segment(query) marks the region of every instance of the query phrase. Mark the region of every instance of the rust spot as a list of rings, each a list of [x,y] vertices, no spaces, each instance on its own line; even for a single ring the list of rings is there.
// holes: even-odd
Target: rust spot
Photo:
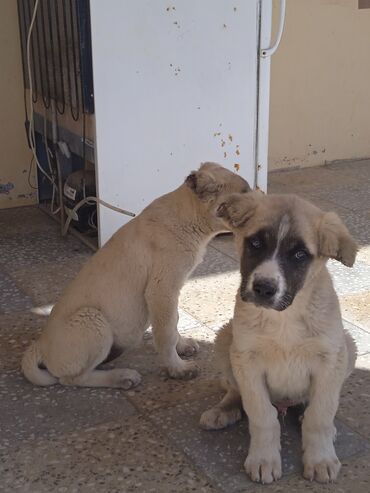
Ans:
[[[236,154],[239,155],[240,155],[240,153],[239,149],[236,149]]]
[[[231,143],[233,139],[233,136],[230,134],[229,133],[228,137],[230,141]]]
[[[215,132],[214,135],[214,137],[219,136],[222,134],[219,132]]]
[[[236,163],[234,165],[234,169],[237,171],[241,170],[240,169],[240,164]]]
[[[227,153],[225,151],[224,153],[224,158],[228,157],[227,156]]]
[[[221,146],[224,147],[226,142],[222,139],[221,140]]]
[[[259,170],[263,167],[259,164],[257,166],[258,171]]]

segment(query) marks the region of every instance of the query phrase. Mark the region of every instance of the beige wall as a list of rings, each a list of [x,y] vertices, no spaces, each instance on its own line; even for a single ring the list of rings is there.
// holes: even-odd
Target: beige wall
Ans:
[[[286,21],[283,38],[279,49],[272,58],[271,77],[269,160],[270,170],[285,167],[310,166],[338,160],[370,157],[370,10],[358,10],[358,0],[287,0]]]
[[[28,172],[31,154],[26,142],[24,124],[23,83],[20,44],[18,29],[17,4],[16,0],[1,0],[0,31],[0,208],[12,207],[37,203],[35,191],[28,184]],[[15,186],[7,193],[3,193],[4,188]],[[34,174],[31,179],[34,184]]]

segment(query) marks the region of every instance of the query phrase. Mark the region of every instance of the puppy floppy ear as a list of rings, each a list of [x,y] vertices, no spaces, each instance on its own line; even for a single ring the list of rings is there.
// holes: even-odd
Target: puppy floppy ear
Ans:
[[[216,216],[222,218],[225,223],[231,228],[238,228],[242,226],[254,215],[260,198],[263,196],[261,192],[255,191],[257,192],[242,193],[244,194],[238,193],[231,194],[217,207]]]
[[[339,261],[349,267],[353,267],[358,249],[357,244],[351,236],[348,230],[337,214],[330,212],[328,213],[324,213],[321,219],[319,227],[319,255],[332,258]]]
[[[191,172],[189,176],[186,178],[185,183],[198,197],[201,201],[207,201],[217,195],[222,189],[222,185],[216,181],[212,174],[206,171],[200,169],[196,171]]]

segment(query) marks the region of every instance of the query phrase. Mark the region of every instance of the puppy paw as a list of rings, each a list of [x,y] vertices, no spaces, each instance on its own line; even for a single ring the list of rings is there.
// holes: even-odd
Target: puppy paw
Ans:
[[[127,390],[131,389],[137,386],[141,381],[141,375],[136,370],[130,369],[123,369],[121,370],[117,370],[112,376],[112,387],[123,388],[121,389]]]
[[[232,409],[226,411],[218,407],[214,407],[202,413],[200,420],[200,427],[205,430],[217,430],[222,429],[235,423],[240,420],[242,416],[241,409],[236,407]]]
[[[328,483],[334,481],[337,477],[341,467],[341,464],[337,457],[334,451],[334,454],[330,454],[326,457],[322,456],[322,454],[307,453],[305,452],[303,459],[304,469],[303,474],[304,478],[311,481],[315,480],[321,483]]]
[[[188,380],[195,378],[199,373],[199,369],[194,362],[188,361],[182,361],[181,366],[171,367],[167,367],[167,375],[171,378],[177,379]]]
[[[268,484],[279,479],[282,474],[281,458],[279,450],[266,450],[266,453],[252,452],[249,453],[244,464],[245,469],[252,481]]]
[[[177,353],[181,356],[191,356],[195,354],[199,351],[199,344],[194,340],[190,338],[180,337],[179,342],[178,342],[176,347]]]

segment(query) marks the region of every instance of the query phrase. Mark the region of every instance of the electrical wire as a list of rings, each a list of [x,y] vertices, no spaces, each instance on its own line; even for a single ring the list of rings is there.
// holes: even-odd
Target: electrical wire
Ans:
[[[30,179],[33,166],[34,160],[34,155],[32,155],[29,165],[28,176],[28,183],[31,189],[38,190],[38,187],[33,185],[32,186],[31,179]]]
[[[94,196],[89,196],[84,198],[77,203],[71,210],[66,208],[66,212],[68,216],[63,228],[62,235],[65,236],[67,232],[71,222],[74,218],[73,217],[78,210],[85,204],[92,205],[94,203],[98,203],[110,209],[135,218],[135,214],[131,212],[114,206]]]

